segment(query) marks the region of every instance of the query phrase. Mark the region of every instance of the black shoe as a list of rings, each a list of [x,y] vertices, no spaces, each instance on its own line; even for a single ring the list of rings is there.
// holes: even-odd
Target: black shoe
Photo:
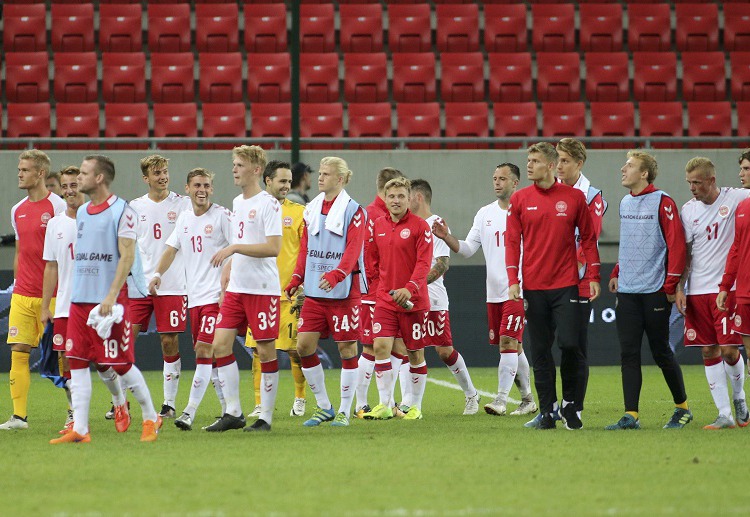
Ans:
[[[262,419],[258,419],[252,424],[250,426],[244,427],[243,431],[248,432],[265,431],[267,432],[271,430],[271,425]]]
[[[540,425],[539,423],[538,429],[546,430],[547,429],[556,429],[556,421],[550,413],[545,413],[541,418]]]
[[[172,407],[166,404],[163,404],[161,410],[159,414],[159,416],[163,418],[163,419],[168,418],[175,418],[176,414],[176,410]]]
[[[234,429],[241,429],[245,427],[246,423],[245,417],[242,414],[238,417],[225,413],[222,417],[212,424],[206,427],[205,430],[209,432],[222,432]]]
[[[561,412],[562,420],[564,424],[566,429],[571,430],[579,430],[583,428],[583,423],[578,415],[576,410],[574,404],[570,403],[563,407]]]
[[[105,413],[105,419],[109,420],[113,420],[114,418],[114,405],[112,405],[109,411]]]

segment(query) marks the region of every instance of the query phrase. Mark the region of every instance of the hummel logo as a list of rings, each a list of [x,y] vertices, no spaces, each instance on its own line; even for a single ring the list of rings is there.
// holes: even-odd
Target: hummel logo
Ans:
[[[534,206],[532,207],[526,207],[526,208],[528,211],[537,210],[538,207]]]
[[[378,234],[378,236],[384,236],[387,234],[383,233],[379,233],[381,234]]]
[[[601,209],[602,207],[602,203],[600,202],[595,202],[594,204],[597,209]]]
[[[709,389],[713,391],[715,389],[716,383],[709,383]]]

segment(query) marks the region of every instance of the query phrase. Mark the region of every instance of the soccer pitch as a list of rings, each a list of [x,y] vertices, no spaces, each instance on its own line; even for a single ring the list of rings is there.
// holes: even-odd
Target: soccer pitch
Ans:
[[[181,432],[167,419],[157,443],[140,443],[140,416],[134,402],[132,428],[121,436],[103,416],[110,404],[104,387],[94,373],[90,444],[47,445],[65,421],[64,394],[49,382],[33,375],[29,412],[30,430],[0,433],[0,511],[5,515],[277,515],[393,515],[562,515],[747,514],[742,500],[750,470],[743,456],[750,437],[750,428],[719,431],[701,430],[717,416],[701,367],[684,367],[686,385],[695,420],[682,430],[662,430],[674,407],[658,368],[644,367],[640,431],[606,432],[603,427],[621,417],[622,409],[619,367],[592,367],[583,431],[541,431],[522,428],[528,417],[461,416],[464,400],[462,392],[440,384],[428,383],[423,410],[425,417],[422,421],[353,421],[349,428],[304,428],[301,419],[288,416],[293,398],[291,375],[283,370],[272,433],[263,434],[234,431],[212,435],[201,430],[220,410],[210,386],[191,432]],[[495,392],[497,381],[495,368],[472,368],[473,383],[482,391]],[[243,410],[251,411],[252,386],[250,372],[243,372]],[[145,373],[155,401],[161,402],[161,372]],[[186,403],[192,372],[183,371],[177,411]],[[431,368],[430,378],[455,384],[447,368]],[[338,400],[338,371],[327,370],[328,390]],[[6,390],[1,411],[3,418],[11,413]],[[308,393],[308,416],[315,404]],[[8,375],[2,374],[0,386],[7,387]],[[371,386],[371,403],[378,396]]]

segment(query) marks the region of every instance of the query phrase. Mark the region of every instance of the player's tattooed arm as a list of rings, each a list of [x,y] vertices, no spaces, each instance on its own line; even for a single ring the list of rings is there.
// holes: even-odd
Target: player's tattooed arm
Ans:
[[[429,272],[427,276],[427,283],[430,284],[437,280],[437,279],[441,277],[448,271],[449,267],[449,263],[450,259],[446,256],[436,257],[436,262]]]

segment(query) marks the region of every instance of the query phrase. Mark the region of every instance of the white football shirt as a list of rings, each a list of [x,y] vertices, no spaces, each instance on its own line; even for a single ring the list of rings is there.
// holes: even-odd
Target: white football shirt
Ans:
[[[740,202],[750,196],[750,189],[745,189],[724,187],[720,189],[719,197],[710,206],[693,198],[684,204],[680,214],[688,245],[691,249],[692,260],[685,290],[687,295],[718,294],[727,256],[735,236],[735,211]]]
[[[509,299],[508,292],[509,287],[505,259],[504,234],[506,230],[506,224],[508,211],[501,208],[496,200],[481,208],[477,213],[474,219],[473,224],[465,240],[460,242],[464,244],[461,254],[468,257],[473,255],[481,246],[485,258],[487,275],[486,281],[487,303],[500,303]]]
[[[152,200],[146,194],[130,202],[130,206],[138,213],[137,236],[137,244],[142,262],[146,285],[150,282],[165,248],[167,240],[175,228],[178,215],[185,210],[191,209],[190,198],[170,192],[166,199],[158,203]],[[170,269],[163,275],[159,295],[186,295],[186,284],[185,273],[182,254],[178,253]],[[129,294],[133,297],[142,297],[131,287]]]
[[[221,288],[220,282],[222,267],[212,267],[210,260],[216,252],[230,244],[231,236],[230,212],[220,205],[212,204],[207,212],[197,217],[192,209],[184,211],[178,215],[175,231],[167,239],[166,245],[176,249],[181,253],[187,278],[188,308],[217,303],[219,299]]]
[[[449,309],[449,300],[447,290],[444,285],[443,275],[436,280],[428,285],[428,291],[431,305],[429,311],[443,311]],[[450,249],[442,239],[435,238],[433,241],[433,257],[431,267],[435,266],[438,257],[450,257]],[[442,220],[439,216],[434,214],[425,220],[431,228],[433,223],[437,220]]]
[[[246,200],[241,194],[233,200],[232,225],[232,244],[261,244],[267,241],[266,236],[282,236],[282,218],[281,207],[278,201],[266,191],[262,191]],[[229,283],[227,290],[232,292],[239,293],[278,296],[281,289],[276,257],[253,258],[236,252],[232,257],[232,264]]]
[[[72,276],[74,263],[74,247],[77,235],[76,219],[61,213],[50,220],[47,225],[44,242],[43,259],[47,261],[53,261],[57,263],[58,275],[58,282],[54,318],[68,318],[71,301]]]

